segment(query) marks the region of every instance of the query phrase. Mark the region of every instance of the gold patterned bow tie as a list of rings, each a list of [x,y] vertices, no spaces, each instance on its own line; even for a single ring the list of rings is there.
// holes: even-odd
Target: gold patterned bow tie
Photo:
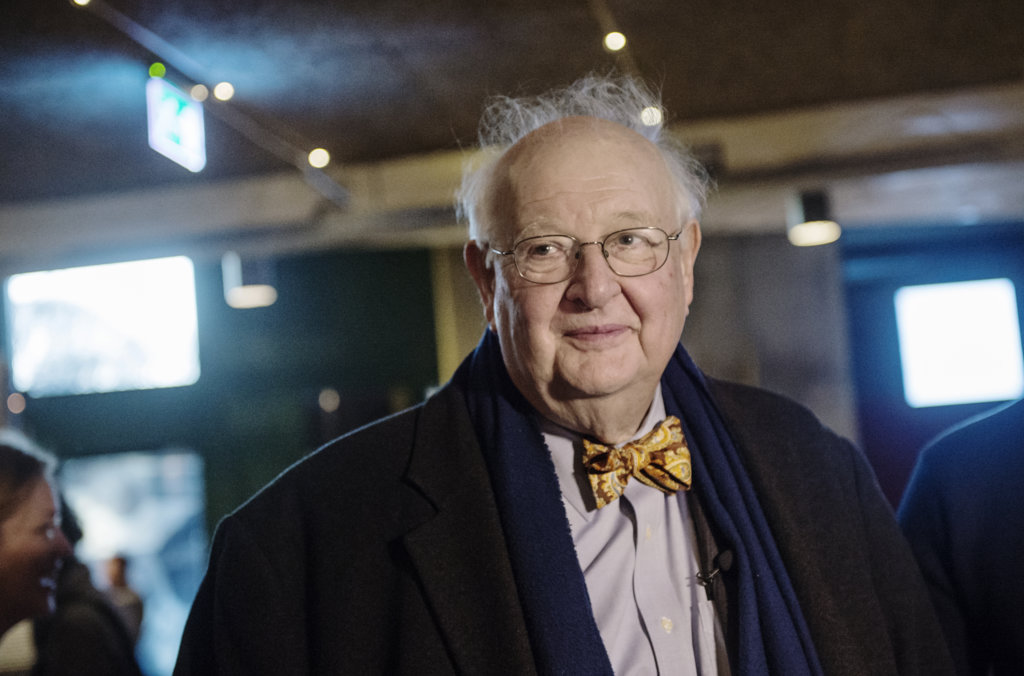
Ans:
[[[584,439],[583,464],[593,490],[598,508],[605,506],[621,496],[630,477],[635,477],[645,484],[667,493],[689,489],[692,477],[690,454],[678,417],[670,416],[652,431],[641,438],[617,448],[608,447]]]

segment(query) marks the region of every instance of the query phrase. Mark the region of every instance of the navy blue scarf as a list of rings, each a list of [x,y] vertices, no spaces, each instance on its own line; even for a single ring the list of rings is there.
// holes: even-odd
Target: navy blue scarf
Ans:
[[[585,582],[577,559],[552,460],[544,444],[534,410],[513,385],[504,366],[497,337],[487,330],[478,347],[459,368],[452,380],[465,390],[468,408],[486,458],[538,672],[544,675],[564,674],[611,675],[613,671],[594,619]],[[737,577],[739,642],[734,672],[741,675],[780,674],[796,676],[822,673],[811,640],[780,556],[743,466],[708,391],[703,377],[680,344],[662,378],[662,390],[667,412],[682,419],[692,453],[694,490],[700,490],[708,517],[721,540],[734,551],[734,573]]]

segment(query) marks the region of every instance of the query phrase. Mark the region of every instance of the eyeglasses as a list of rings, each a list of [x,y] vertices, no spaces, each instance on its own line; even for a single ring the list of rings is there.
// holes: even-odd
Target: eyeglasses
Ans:
[[[639,227],[612,232],[601,240],[582,242],[570,235],[544,235],[525,238],[515,243],[510,251],[491,249],[495,254],[505,256],[512,255],[519,275],[529,281],[541,284],[554,284],[569,279],[574,273],[582,254],[582,247],[593,244],[600,246],[604,258],[613,272],[621,277],[637,277],[655,272],[666,263],[669,252],[669,242],[679,238],[681,231],[671,236],[659,228],[651,227]]]

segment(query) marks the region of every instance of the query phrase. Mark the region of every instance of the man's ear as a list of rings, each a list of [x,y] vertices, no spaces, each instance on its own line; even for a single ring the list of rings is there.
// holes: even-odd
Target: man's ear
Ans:
[[[469,240],[464,247],[464,262],[477,287],[484,310],[486,321],[491,330],[495,330],[494,318],[495,272],[494,267],[486,264],[487,251],[485,247],[481,247],[475,240]]]
[[[694,288],[694,268],[702,237],[699,223],[696,219],[692,219],[683,226],[679,239],[684,278],[686,279],[686,302],[687,308],[692,303]]]
[[[688,254],[688,265],[692,269],[700,247],[702,239],[701,229],[699,223],[696,219],[691,219],[684,227],[679,240],[684,244],[684,249]]]

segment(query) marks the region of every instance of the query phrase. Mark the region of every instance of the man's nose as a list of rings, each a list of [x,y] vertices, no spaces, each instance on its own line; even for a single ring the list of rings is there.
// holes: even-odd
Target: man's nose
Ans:
[[[585,268],[596,268],[597,271],[613,273],[608,263],[606,251],[600,241],[580,243],[576,253],[576,267],[574,271],[573,276],[581,275]],[[588,255],[587,247],[593,246],[593,251]]]
[[[587,242],[581,244],[577,254],[577,263],[565,296],[588,307],[598,307],[616,294],[619,288],[617,276],[610,267],[600,242]]]

